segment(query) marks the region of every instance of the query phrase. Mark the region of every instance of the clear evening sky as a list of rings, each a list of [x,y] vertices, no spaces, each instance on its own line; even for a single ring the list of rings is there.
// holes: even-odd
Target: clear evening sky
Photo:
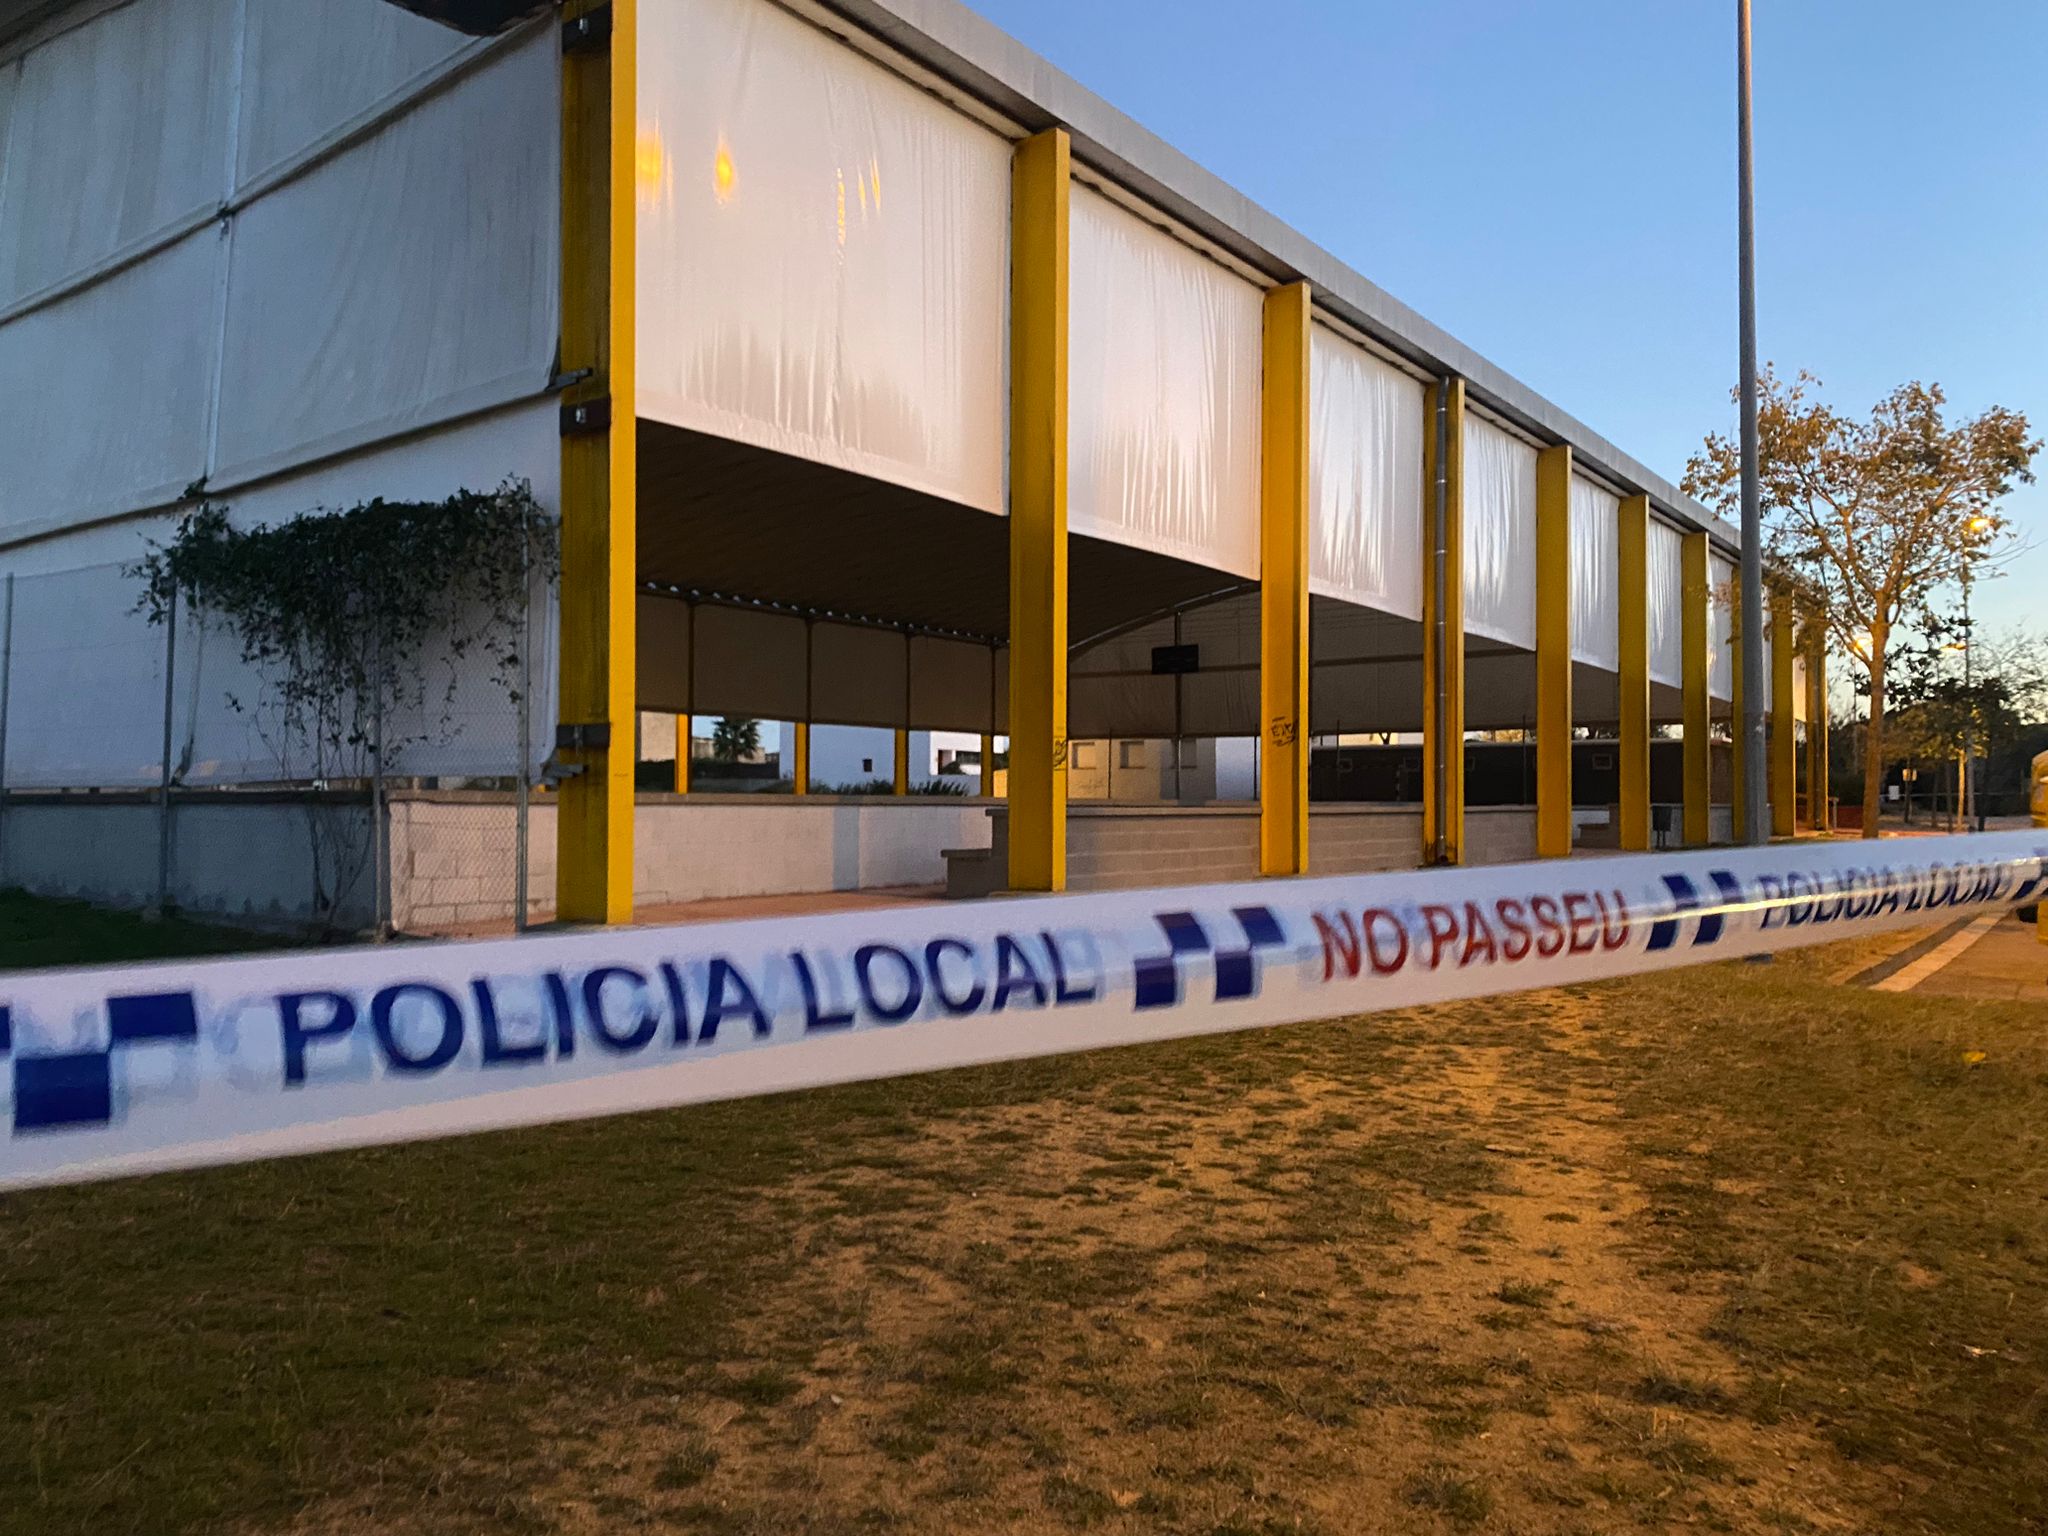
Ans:
[[[1675,481],[1706,429],[1732,428],[1736,355],[1734,0],[1464,0],[1460,5],[1361,0],[969,0],[986,17],[1401,299]],[[1783,371],[1812,370],[1835,405],[1859,415],[1894,384],[1913,378],[1942,383],[1955,411],[2003,403],[2048,429],[2048,6],[2029,0],[1755,0],[1760,353]],[[2033,485],[2007,503],[2035,546],[2000,580],[1978,586],[1979,612],[1996,626],[2048,620],[2048,485]]]

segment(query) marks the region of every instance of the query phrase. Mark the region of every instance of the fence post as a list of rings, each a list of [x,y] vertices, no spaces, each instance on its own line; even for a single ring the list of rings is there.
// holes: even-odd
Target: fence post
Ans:
[[[388,850],[386,841],[383,742],[382,645],[378,649],[378,665],[373,684],[376,690],[373,703],[372,738],[373,765],[371,809],[372,813],[373,875],[373,942],[382,943],[388,938]]]
[[[151,915],[160,919],[168,909],[172,841],[171,806],[176,634],[178,609],[178,593],[175,585],[170,595],[166,626],[165,680],[160,778],[157,887]]]
[[[519,654],[520,660],[517,713],[518,751],[518,774],[515,792],[515,829],[514,922],[515,932],[524,933],[528,925],[530,740],[531,736],[531,604],[532,588],[530,564],[531,534],[529,530],[522,553],[523,595]]]
[[[5,884],[4,874],[7,839],[5,833],[7,791],[6,770],[7,728],[11,679],[12,641],[15,606],[15,575],[11,572],[5,577],[5,616],[0,621],[0,886]]]

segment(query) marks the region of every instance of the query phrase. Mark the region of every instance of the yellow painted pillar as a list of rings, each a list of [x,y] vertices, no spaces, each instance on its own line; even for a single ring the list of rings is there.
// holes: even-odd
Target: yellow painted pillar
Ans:
[[[1685,534],[1682,543],[1683,763],[1683,842],[1688,847],[1706,847],[1711,839],[1712,762],[1711,711],[1709,688],[1711,577],[1708,534],[1702,531]]]
[[[794,722],[793,727],[793,793],[797,795],[808,795],[810,782],[810,726],[808,722]]]
[[[676,754],[674,772],[674,792],[680,794],[688,793],[690,774],[691,716],[685,714],[674,716],[676,735]]]
[[[1809,614],[1806,627],[1807,691],[1808,698],[1807,749],[1808,762],[1807,777],[1810,830],[1825,835],[1832,831],[1829,803],[1830,796],[1829,731],[1826,678],[1826,633],[1824,623],[1818,614]]]
[[[561,538],[558,754],[577,771],[562,784],[558,814],[558,915],[569,922],[625,922],[632,916],[636,626],[635,295],[635,153],[637,0],[610,0],[610,31],[562,55],[560,227],[560,367],[591,372],[564,394],[561,410]],[[573,0],[564,11],[565,30],[601,5]]]
[[[1781,589],[1772,593],[1770,605],[1772,652],[1769,791],[1773,837],[1790,838],[1797,832],[1796,803],[1797,751],[1795,709],[1795,662],[1798,654],[1792,599]]]
[[[994,795],[995,751],[995,738],[993,734],[983,733],[981,737],[981,794],[985,797]]]
[[[1572,848],[1572,795],[1571,512],[1572,454],[1568,443],[1541,449],[1536,466],[1536,845],[1539,858],[1568,857]]]
[[[1623,498],[1619,504],[1617,548],[1618,563],[1619,689],[1618,736],[1619,802],[1619,847],[1625,851],[1645,851],[1651,846],[1652,828],[1650,757],[1651,687],[1649,671],[1648,534],[1650,501],[1645,494]]]
[[[896,728],[894,740],[893,794],[897,796],[907,796],[910,789],[910,769],[909,734],[908,728]]]
[[[1425,396],[1423,534],[1423,709],[1424,727],[1423,862],[1462,863],[1464,836],[1464,698],[1465,646],[1463,626],[1463,435],[1465,380],[1456,377],[1430,385]],[[1437,547],[1436,507],[1441,490],[1444,512],[1441,552]]]
[[[1311,304],[1308,284],[1299,282],[1268,292],[1264,302],[1263,337],[1261,491],[1261,688],[1260,867],[1264,875],[1301,875],[1308,871],[1309,507],[1309,359]]]
[[[1010,538],[1008,886],[1019,891],[1059,891],[1066,884],[1068,535],[1067,530],[1070,140],[1064,129],[1049,129],[1019,144],[1013,156],[1009,462]]]

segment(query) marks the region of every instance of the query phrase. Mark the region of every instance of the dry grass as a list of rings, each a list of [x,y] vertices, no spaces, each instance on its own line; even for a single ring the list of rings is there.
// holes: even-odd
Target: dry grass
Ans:
[[[1848,993],[1827,981],[1857,957],[1841,954],[581,1125],[0,1200],[1,1532],[975,1532],[1756,1531],[2003,1533],[2048,1523],[2048,1317],[2048,1063],[2024,1008]]]

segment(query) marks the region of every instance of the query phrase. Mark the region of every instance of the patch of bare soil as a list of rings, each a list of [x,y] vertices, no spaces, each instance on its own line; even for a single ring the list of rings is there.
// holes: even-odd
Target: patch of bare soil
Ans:
[[[992,1532],[1076,1528],[1234,1533],[1428,1531],[1866,1531],[1880,1495],[1859,1469],[1800,1428],[1734,1412],[1738,1367],[1709,1334],[1720,1295],[1714,1276],[1672,1268],[1640,1241],[1654,1200],[1632,1177],[1615,1107],[1579,1068],[1582,1042],[1618,1021],[1575,993],[1388,1018],[1368,1059],[1350,1059],[1311,1031],[1291,1034],[1281,1070],[1242,1073],[1227,1050],[1189,1050],[1153,1077],[1131,1070],[1083,1102],[996,1104],[942,1117],[908,1157],[833,1164],[774,1193],[798,1239],[747,1299],[742,1348],[716,1378],[664,1393],[629,1377],[613,1402],[563,1401],[554,1412],[584,1447],[523,1510],[555,1530]],[[657,1298],[649,1322],[677,1325]]]

